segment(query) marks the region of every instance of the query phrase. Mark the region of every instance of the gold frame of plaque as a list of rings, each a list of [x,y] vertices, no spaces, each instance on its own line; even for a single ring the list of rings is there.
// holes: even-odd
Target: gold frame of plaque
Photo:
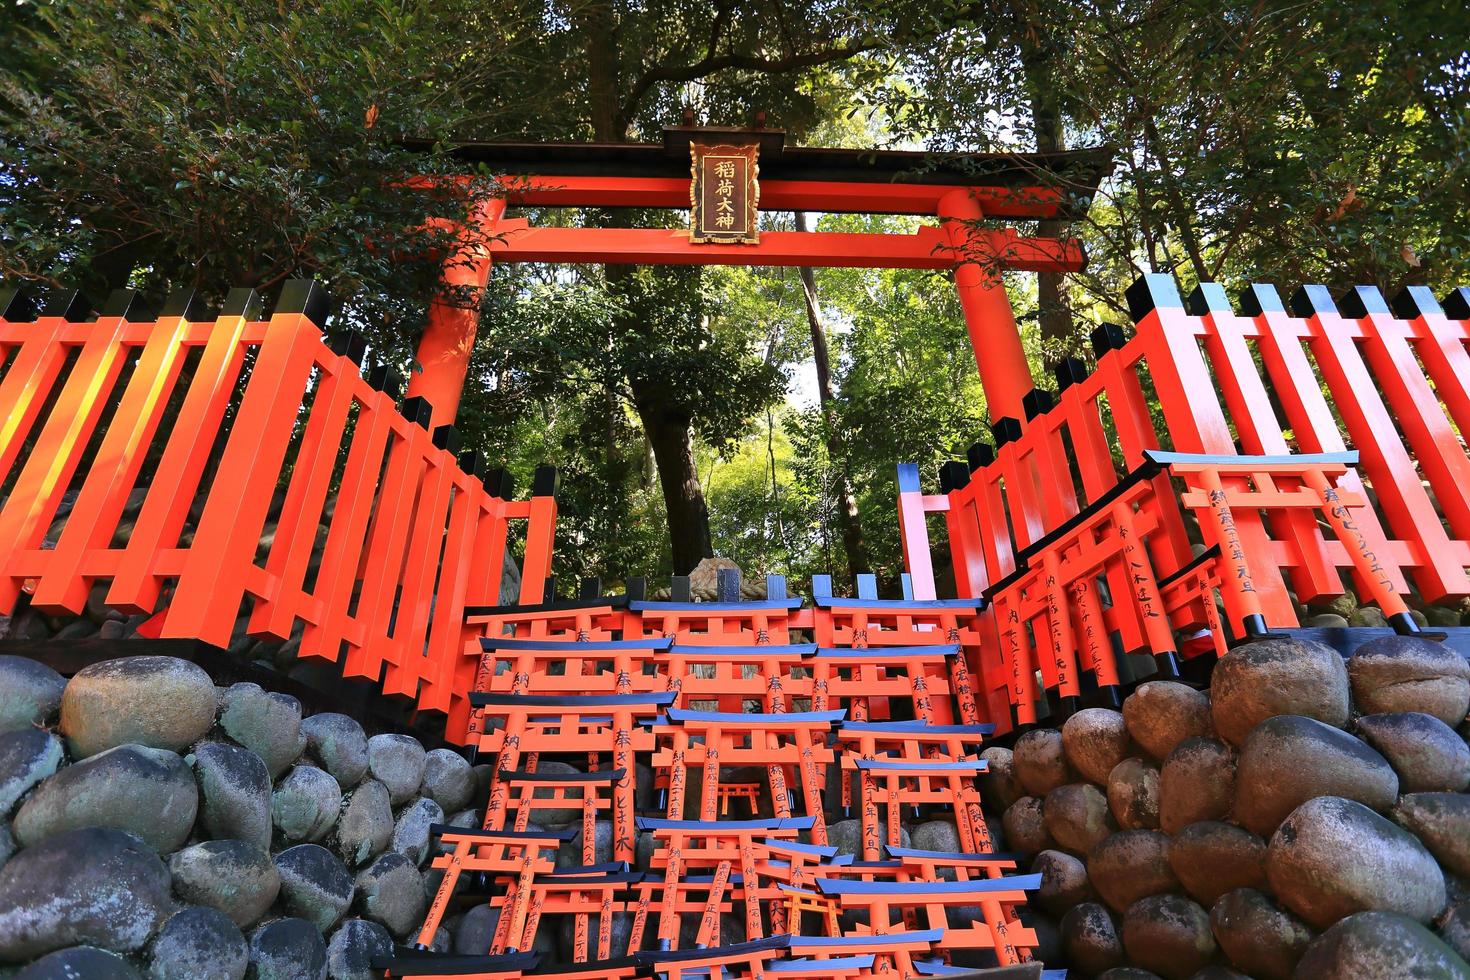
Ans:
[[[759,199],[759,144],[710,144],[691,141],[690,228],[690,243],[755,244],[759,241],[758,211]]]

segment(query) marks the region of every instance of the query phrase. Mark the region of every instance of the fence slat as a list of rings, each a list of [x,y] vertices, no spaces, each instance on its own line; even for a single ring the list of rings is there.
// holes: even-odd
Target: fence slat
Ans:
[[[58,316],[42,316],[33,323],[3,323],[7,336],[7,346],[14,346],[17,337],[19,348],[0,386],[0,451],[0,479],[9,473],[25,443],[26,439],[62,369],[67,356],[67,347],[56,341],[66,321]]]
[[[347,630],[347,618],[383,460],[391,432],[390,417],[396,417],[396,412],[386,399],[368,398],[359,402],[359,412],[321,562],[315,591],[322,608],[317,623],[305,626],[300,647],[302,655],[337,661],[341,642]]]
[[[69,374],[0,513],[0,540],[24,549],[39,547],[57,511],[125,363],[125,349],[120,342],[121,316],[100,319],[89,334]],[[0,607],[10,608],[18,597],[19,584],[15,578],[0,579]],[[80,612],[78,607],[66,611]]]
[[[1281,455],[1291,452],[1255,364],[1239,319],[1219,286],[1201,283],[1195,294],[1208,310],[1195,310],[1203,319],[1205,346],[1245,453]],[[1312,514],[1294,509],[1279,516],[1299,562],[1293,570],[1292,582],[1298,601],[1307,602],[1341,592],[1341,578]]]
[[[299,312],[273,315],[220,460],[164,625],[163,636],[197,638],[222,646],[227,645],[248,586],[243,567],[252,563],[302,401],[320,339],[318,326]]]
[[[1373,383],[1373,377],[1359,351],[1352,330],[1343,322],[1324,287],[1306,287],[1293,298],[1299,314],[1305,314],[1314,336],[1309,342],[1350,434],[1362,454],[1362,465],[1396,534],[1421,543],[1421,563],[1413,576],[1423,598],[1431,601],[1470,590],[1470,583],[1433,506],[1418,477],[1414,463]]]
[[[385,670],[382,685],[383,693],[415,696],[424,670],[424,646],[433,604],[435,578],[440,562],[452,488],[451,471],[454,465],[452,453],[431,450],[427,475],[422,481],[406,561],[391,643],[381,646],[397,655]]]
[[[248,326],[247,312],[254,295],[241,299],[241,313],[222,315],[214,324],[153,476],[146,497],[107,595],[107,604],[128,613],[153,613],[163,585],[154,565],[160,550],[175,548],[229,403],[246,354],[241,340]]]
[[[82,569],[90,551],[108,545],[146,459],[146,455],[183,366],[187,350],[182,341],[189,329],[187,321],[181,317],[161,317],[150,333],[131,378],[53,552],[46,575],[38,580],[31,600],[38,606],[77,610],[84,604],[93,581]]]
[[[352,401],[354,383],[361,384],[356,365],[345,357],[328,357],[321,362],[322,371],[309,418],[300,445],[266,565],[267,574],[276,581],[275,594],[258,599],[247,624],[251,633],[287,640],[300,606],[299,595],[310,561]]]

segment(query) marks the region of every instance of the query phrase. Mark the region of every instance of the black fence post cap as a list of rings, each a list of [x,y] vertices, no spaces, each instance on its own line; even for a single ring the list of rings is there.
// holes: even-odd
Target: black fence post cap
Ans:
[[[432,416],[432,405],[427,399],[421,396],[413,396],[404,399],[400,408],[401,414],[411,422],[426,430],[430,428]]]
[[[559,473],[555,466],[548,464],[541,464],[536,467],[533,477],[532,490],[532,496],[536,497],[549,496],[555,497],[559,487]]]
[[[275,312],[279,314],[299,313],[310,320],[320,329],[324,328],[333,305],[332,297],[324,285],[313,279],[291,279],[284,284],[277,302]]]
[[[969,468],[972,473],[989,465],[994,462],[995,456],[994,448],[991,444],[983,442],[976,442],[970,446],[967,452],[967,459]]]

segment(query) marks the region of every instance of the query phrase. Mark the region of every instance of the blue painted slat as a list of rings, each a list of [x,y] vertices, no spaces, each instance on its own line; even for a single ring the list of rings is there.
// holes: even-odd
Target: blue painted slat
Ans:
[[[852,648],[841,647],[821,648],[817,651],[818,658],[846,659],[875,658],[897,659],[902,658],[937,657],[952,657],[959,654],[961,647],[957,644],[938,644],[930,646],[907,646]]]
[[[660,612],[658,611],[703,612],[715,613],[722,612],[742,612],[772,610],[781,610],[794,611],[800,609],[804,601],[800,596],[787,599],[771,600],[757,600],[734,602],[629,601],[628,608],[633,611]]]
[[[697,659],[702,656],[713,657],[730,656],[745,659],[756,659],[762,656],[811,656],[817,652],[817,644],[774,644],[751,646],[706,646],[690,644],[676,645],[667,652],[671,656],[683,656]]]
[[[506,650],[542,650],[554,652],[573,652],[592,650],[668,650],[674,639],[665,637],[629,640],[588,641],[521,639],[494,637],[485,637],[480,640],[482,649],[487,651]]]
[[[677,692],[657,692],[645,694],[585,695],[523,695],[473,692],[469,695],[471,704],[476,707],[490,706],[558,707],[573,710],[584,707],[629,706],[644,706],[657,707],[670,705],[677,696]]]
[[[824,895],[894,894],[899,895],[934,894],[966,895],[1018,890],[1031,891],[1040,887],[1041,874],[1030,874],[968,881],[896,882],[828,879],[817,879],[817,886]]]
[[[919,943],[931,943],[941,941],[945,929],[931,929],[873,935],[839,936],[792,936],[792,948],[838,948],[854,946],[895,946]],[[826,883],[826,879],[819,879],[819,883]]]
[[[846,715],[846,709],[806,712],[760,713],[711,712],[669,708],[666,716],[673,722],[696,721],[718,722],[731,726],[754,726],[761,723],[777,722],[820,723],[832,724],[842,721]]]
[[[814,825],[813,816],[740,820],[719,820],[715,821],[685,820],[636,816],[635,820],[636,830],[675,829],[716,831],[723,830],[808,830]]]
[[[985,599],[878,599],[848,598],[841,595],[813,595],[810,603],[823,610],[871,610],[880,611],[899,610],[965,610],[977,613],[985,607]]]
[[[876,954],[861,954],[853,956],[823,959],[797,958],[771,961],[763,968],[768,972],[808,972],[814,969],[824,971],[859,969],[871,969]]]
[[[908,733],[924,732],[936,734],[986,736],[993,734],[995,726],[989,723],[973,725],[930,725],[920,720],[907,721],[867,722],[845,721],[839,731],[849,732],[902,735]]]
[[[874,760],[854,759],[854,765],[861,771],[926,771],[941,772],[945,771],[984,772],[988,771],[988,763],[984,760],[948,762],[925,762],[878,759]]]

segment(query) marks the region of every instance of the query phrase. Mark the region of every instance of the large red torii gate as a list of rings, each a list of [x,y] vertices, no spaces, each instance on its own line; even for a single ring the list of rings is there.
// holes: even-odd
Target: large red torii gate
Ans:
[[[998,271],[1077,271],[1084,260],[1076,240],[1020,236],[1013,228],[984,228],[984,218],[1041,219],[1075,215],[1072,199],[1089,199],[1111,164],[1107,148],[1053,153],[934,155],[921,152],[786,147],[780,130],[681,127],[666,129],[662,144],[464,143],[453,151],[462,160],[488,165],[498,175],[505,194],[482,203],[475,235],[462,235],[458,251],[444,262],[443,283],[474,295],[487,286],[494,262],[549,262],[631,264],[826,266],[952,269],[992,419],[1022,416],[1022,399],[1033,385],[1010,304]],[[755,143],[760,146],[760,210],[902,214],[934,217],[939,223],[908,234],[764,231],[752,244],[692,243],[688,229],[532,227],[525,218],[505,218],[506,207],[625,207],[687,209],[690,205],[690,147],[691,143]],[[433,425],[450,424],[456,415],[477,327],[478,312],[441,295],[433,301],[416,356],[423,370],[410,381],[408,395],[424,397],[433,407]]]

